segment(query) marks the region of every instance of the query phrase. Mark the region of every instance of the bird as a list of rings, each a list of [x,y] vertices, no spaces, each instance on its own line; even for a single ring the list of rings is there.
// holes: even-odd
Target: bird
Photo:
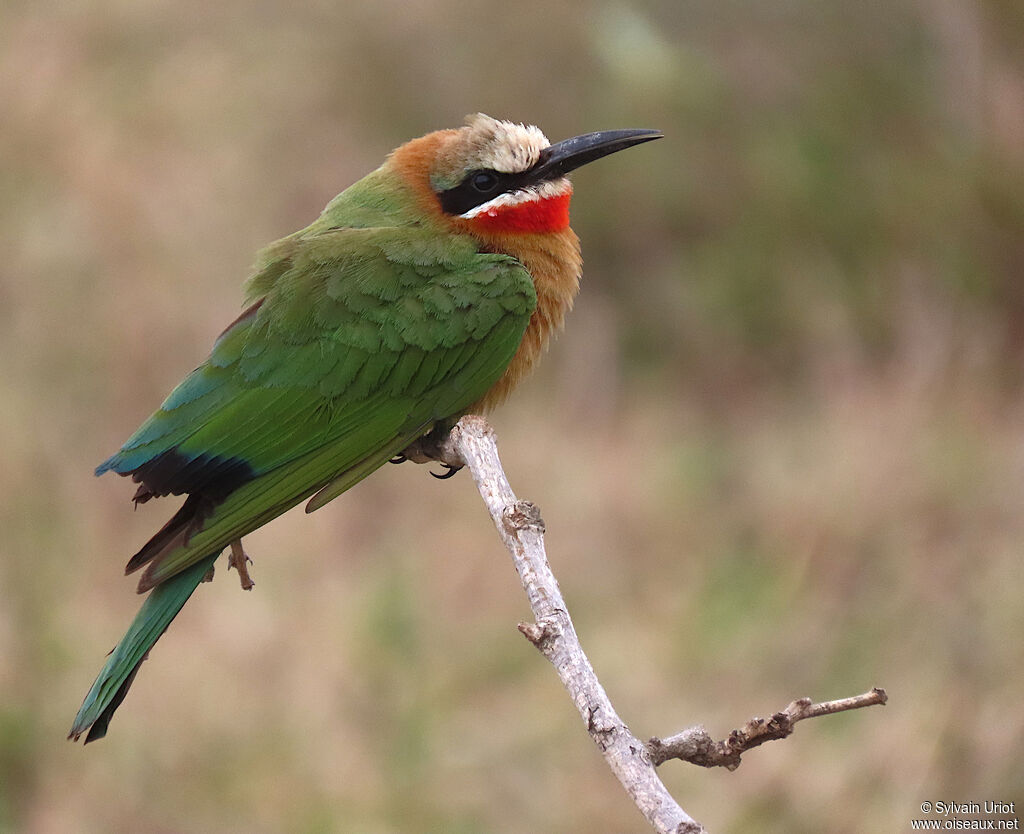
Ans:
[[[207,359],[174,388],[161,405],[95,473],[115,472],[136,482],[135,504],[170,495],[186,497],[182,505],[127,563],[126,574],[141,570],[137,592],[148,594],[125,635],[110,654],[78,712],[68,737],[88,743],[102,738],[150,650],[226,549],[245,589],[253,587],[241,538],[304,500],[310,513],[427,438],[444,436],[464,413],[486,413],[502,402],[537,363],[552,334],[560,329],[579,289],[582,263],[579,239],[569,226],[570,172],[597,159],[663,136],[657,129],[595,131],[551,144],[538,127],[475,113],[459,127],[432,132],[401,145],[378,168],[334,197],[312,224],[262,249],[246,285],[243,312],[218,335]]]

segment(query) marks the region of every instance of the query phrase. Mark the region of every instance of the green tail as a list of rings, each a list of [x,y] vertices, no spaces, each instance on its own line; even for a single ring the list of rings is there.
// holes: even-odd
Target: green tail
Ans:
[[[105,736],[111,717],[124,698],[140,666],[153,646],[163,633],[213,565],[220,552],[219,550],[154,588],[146,599],[127,632],[111,653],[80,708],[68,737],[74,741],[88,729],[85,744]]]

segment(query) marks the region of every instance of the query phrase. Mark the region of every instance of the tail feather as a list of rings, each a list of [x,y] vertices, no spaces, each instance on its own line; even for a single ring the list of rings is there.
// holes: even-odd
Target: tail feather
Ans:
[[[147,597],[127,632],[111,653],[86,697],[71,728],[68,738],[77,741],[81,734],[87,732],[85,744],[105,736],[112,715],[123,700],[141,665],[152,648],[213,565],[220,552],[218,550],[156,587]]]
[[[213,511],[217,503],[196,493],[189,496],[172,518],[130,559],[125,568],[125,573],[129,574],[139,569],[154,559],[173,543],[180,545],[187,543],[189,536],[201,527],[203,522]]]

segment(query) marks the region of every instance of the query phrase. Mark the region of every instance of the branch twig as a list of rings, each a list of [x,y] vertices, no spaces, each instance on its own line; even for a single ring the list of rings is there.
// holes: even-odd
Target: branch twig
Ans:
[[[885,702],[885,691],[878,689],[854,698],[816,704],[806,698],[795,701],[767,721],[755,718],[721,742],[714,742],[702,727],[694,727],[666,739],[653,738],[645,744],[635,737],[617,714],[581,646],[544,549],[544,523],[536,506],[516,498],[502,469],[492,428],[482,417],[467,415],[460,420],[446,439],[406,452],[409,459],[435,458],[451,468],[468,467],[502,539],[511,554],[535,618],[535,623],[519,623],[519,629],[544,655],[555,668],[605,760],[645,818],[658,834],[706,834],[706,830],[680,807],[657,776],[656,766],[673,757],[710,767],[720,765],[735,770],[744,751],[772,739],[788,736],[798,720]]]
[[[645,744],[655,767],[671,759],[678,759],[708,768],[721,766],[731,771],[738,767],[743,753],[768,741],[785,738],[792,733],[797,722],[806,719],[874,705],[885,705],[888,696],[883,689],[874,688],[861,695],[819,703],[805,697],[791,702],[783,711],[775,713],[767,720],[757,717],[750,719],[742,728],[732,731],[726,739],[716,743],[702,726],[696,726],[664,739],[653,737]]]

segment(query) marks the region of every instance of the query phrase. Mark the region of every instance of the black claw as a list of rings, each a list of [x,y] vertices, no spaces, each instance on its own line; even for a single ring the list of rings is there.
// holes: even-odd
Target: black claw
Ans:
[[[405,463],[408,459],[404,453],[399,453],[390,459],[388,463],[397,464]]]
[[[432,472],[428,474],[439,480],[445,480],[453,477],[463,466],[456,466],[446,463],[442,463],[442,466],[447,470],[444,474],[439,474]]]

